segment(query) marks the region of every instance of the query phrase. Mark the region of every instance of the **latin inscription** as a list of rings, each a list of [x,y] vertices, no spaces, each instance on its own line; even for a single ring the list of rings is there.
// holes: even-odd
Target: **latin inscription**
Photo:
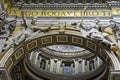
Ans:
[[[87,10],[84,15],[84,12],[83,10],[23,10],[25,16],[32,16],[47,17],[82,17],[83,15],[86,17],[96,17],[107,16],[105,17],[109,16],[108,17],[112,15],[117,14],[119,15],[120,14],[120,10],[118,7],[117,9],[107,10]],[[7,11],[9,12],[7,13],[12,14],[18,14],[16,15],[21,16],[21,12],[23,11],[18,10],[14,10],[12,9]]]

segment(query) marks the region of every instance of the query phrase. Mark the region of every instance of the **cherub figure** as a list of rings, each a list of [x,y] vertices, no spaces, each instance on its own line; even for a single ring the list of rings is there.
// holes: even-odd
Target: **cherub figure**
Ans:
[[[60,28],[60,32],[63,33],[65,32],[66,24],[66,22],[62,22],[58,23],[58,24]]]

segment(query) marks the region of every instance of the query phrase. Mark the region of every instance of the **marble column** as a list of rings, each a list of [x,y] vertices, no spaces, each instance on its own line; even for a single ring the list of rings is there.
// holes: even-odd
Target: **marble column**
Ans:
[[[40,55],[38,61],[37,65],[40,67],[40,63],[42,59],[42,57]]]
[[[65,65],[66,64],[62,63],[62,69],[63,67],[62,72],[63,74],[64,70]]]
[[[87,60],[83,59],[82,60],[81,64],[82,66],[82,72],[85,72],[85,61]]]
[[[75,74],[79,73],[79,64],[78,60],[74,60],[75,68]]]
[[[97,57],[97,65],[98,67],[101,63],[100,59],[101,58]]]
[[[0,5],[0,12],[4,10],[4,4],[1,0]]]
[[[94,60],[91,60],[89,64],[89,68],[91,72],[92,71],[95,69],[95,65]]]
[[[57,63],[55,59],[54,61],[53,72],[55,72],[56,74],[57,68]]]
[[[50,71],[53,72],[54,62],[54,60],[52,59],[50,59]]]
[[[71,68],[72,74],[75,74],[74,68],[72,63],[71,65]]]
[[[79,60],[79,73],[82,72],[82,63],[81,65],[82,60]]]
[[[35,62],[33,63],[37,64],[38,60],[39,52],[35,52]]]
[[[89,72],[89,61],[87,61],[86,64],[86,72]]]
[[[62,63],[61,61],[60,70],[60,74],[63,74],[63,68]]]
[[[48,60],[46,60],[45,70],[48,70]]]
[[[98,57],[95,57],[94,60],[95,70],[97,67],[97,59],[96,58]]]
[[[34,53],[33,50],[30,54],[30,59],[31,61]]]
[[[120,39],[117,40],[117,41],[119,49],[120,49]]]
[[[57,71],[55,72],[60,73],[60,69],[61,63],[63,61],[59,60],[57,62],[57,70],[56,68]]]
[[[33,52],[32,51],[30,55],[30,59],[34,64],[35,62],[36,55],[34,51]]]

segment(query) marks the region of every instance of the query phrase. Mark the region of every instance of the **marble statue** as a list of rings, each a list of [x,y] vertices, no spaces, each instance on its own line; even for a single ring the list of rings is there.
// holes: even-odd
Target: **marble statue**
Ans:
[[[4,23],[1,19],[0,21],[0,34],[1,34],[5,33],[4,26],[3,28]]]
[[[116,32],[120,31],[120,22],[117,22],[113,20],[110,20],[110,26],[115,34],[116,34]]]
[[[7,12],[6,11],[2,11],[1,13],[0,11],[0,20],[5,20],[7,16]]]
[[[14,48],[15,41],[16,40],[12,38],[14,37],[10,38],[11,39],[7,40],[5,45],[3,49],[4,50],[10,47]]]
[[[100,20],[99,19],[95,19],[93,23],[92,25],[91,23],[91,29],[87,32],[87,36],[90,38],[95,39],[100,41],[111,45],[115,45],[114,41],[113,43],[112,40],[107,36],[109,35],[105,33],[100,31],[99,29],[102,27],[99,25]]]
[[[60,22],[59,24],[58,22],[60,29],[65,29],[66,26],[66,22]]]
[[[18,34],[14,37],[14,38],[16,42],[14,43],[18,45],[19,43],[23,41],[32,39],[36,37],[38,33],[39,34],[41,32],[41,28],[39,28],[39,27],[34,24],[36,23],[32,24],[29,22],[25,22],[27,21],[24,17],[23,22],[24,20],[24,27],[23,27],[21,32],[23,32]]]
[[[5,11],[1,11],[3,12],[0,12],[0,34],[6,33],[5,32],[4,24],[6,16],[6,12]]]
[[[79,21],[76,26],[77,29],[84,29],[83,27],[83,23],[82,25]]]
[[[18,31],[9,39],[8,40],[6,43],[5,49],[9,47],[9,46],[13,47],[15,47],[13,45],[18,45],[20,42],[32,39],[36,37],[38,33],[40,33],[41,28],[40,30],[39,27],[34,25],[29,22],[27,22],[27,21],[23,16],[23,20],[24,24],[23,26],[25,26]],[[12,45],[12,46],[11,46],[11,45]]]
[[[100,23],[100,19],[99,18],[95,18],[92,22],[90,26],[92,28],[94,28],[98,30],[99,32],[102,26]]]
[[[120,22],[114,21],[115,20],[110,20],[110,26],[114,34],[114,35],[116,38],[117,45],[119,48],[120,50],[120,38],[119,40],[120,36],[119,33],[120,35]]]
[[[85,27],[83,23],[77,23],[76,27],[79,31],[80,29],[80,34],[85,37],[87,37],[87,34],[86,34],[88,30],[88,27],[86,25]]]
[[[85,26],[84,28],[83,23],[77,22],[75,22],[70,25],[75,26],[75,28],[80,30],[83,29],[85,30]]]
[[[7,17],[7,13],[4,11],[3,10],[0,14],[0,34],[6,34],[7,36],[13,31],[16,24],[16,20],[15,19],[13,20],[8,20]]]
[[[8,35],[13,31],[16,25],[16,20],[7,21],[7,20],[4,22],[3,29],[1,29],[2,32]]]
[[[58,23],[58,24],[60,28],[60,32],[63,33],[65,32],[66,24],[66,22],[62,22]]]
[[[22,16],[24,24],[23,22],[23,29],[22,27],[19,31],[18,30],[16,34],[14,34],[14,36],[6,42],[6,45],[10,46],[13,45],[17,45],[22,42],[25,41],[33,39],[37,37],[40,32],[45,32],[50,30],[51,26],[45,29],[41,29],[43,28],[37,26],[35,22],[37,22],[37,19],[34,17],[31,22],[28,22],[26,18],[23,16]],[[35,18],[35,19],[34,20],[34,18]]]
[[[22,31],[22,29],[20,30],[7,40],[4,46],[3,50],[4,50],[10,47],[14,48],[15,44],[17,45],[18,43],[18,39],[17,39],[20,35],[21,37]]]
[[[37,18],[37,16],[34,16],[32,19],[31,24],[35,26],[36,26]]]
[[[105,43],[112,45],[115,45],[115,43],[111,42],[110,39],[105,39],[109,37],[108,36],[107,34],[103,32],[99,32],[97,29],[93,28],[89,31],[88,32],[88,37],[94,39],[98,40]]]
[[[100,19],[99,18],[95,18],[92,22],[91,20],[92,23],[88,26],[85,26],[84,23],[78,22],[71,25],[76,25],[76,28],[80,30],[82,36],[87,37],[88,35],[89,34],[85,34],[90,31],[90,33],[93,28],[99,31],[101,27],[101,24],[98,23],[100,23]]]

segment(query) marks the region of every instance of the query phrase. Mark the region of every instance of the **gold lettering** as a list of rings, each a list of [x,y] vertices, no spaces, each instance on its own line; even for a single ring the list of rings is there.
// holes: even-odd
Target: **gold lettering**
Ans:
[[[32,16],[37,16],[38,14],[37,10],[36,12],[35,10],[33,13],[32,11]]]
[[[104,17],[105,16],[110,16],[110,11],[102,11]]]
[[[89,16],[90,15],[89,11],[86,11],[86,16]]]
[[[78,16],[76,12],[74,12],[74,16],[77,17]]]
[[[23,11],[26,17],[27,16],[35,16],[46,17],[44,16],[51,17],[65,17],[63,16],[68,17],[79,17],[83,16],[84,12],[83,10],[23,10]],[[97,17],[98,16],[111,16],[111,11],[109,10],[95,10],[97,11],[93,10],[88,10],[85,12],[85,16],[89,17],[93,16]],[[14,14],[13,15],[17,14],[18,16],[21,15],[21,10],[17,10],[12,9],[8,10],[9,15],[10,14]],[[120,9],[118,8],[119,9],[114,9],[114,13],[112,14],[120,14]]]
[[[61,16],[66,16],[65,12],[63,12],[62,11]]]
[[[72,13],[72,11],[67,11],[68,16],[70,16]]]
[[[117,9],[116,11],[119,15],[120,13],[120,9]]]
[[[42,11],[41,14],[41,16],[47,16],[45,11]]]
[[[53,16],[53,13],[51,12],[47,12],[47,16]]]
[[[95,11],[93,11],[92,14],[94,16],[98,16],[99,14],[99,12]]]
[[[83,14],[82,10],[81,12],[80,10],[80,16],[84,15]]]
[[[59,12],[54,11],[53,14],[53,16],[59,16]]]
[[[25,16],[32,16],[32,13],[30,11],[26,11],[24,12]]]
[[[16,14],[16,11],[14,10],[8,10],[8,13],[11,14]]]

